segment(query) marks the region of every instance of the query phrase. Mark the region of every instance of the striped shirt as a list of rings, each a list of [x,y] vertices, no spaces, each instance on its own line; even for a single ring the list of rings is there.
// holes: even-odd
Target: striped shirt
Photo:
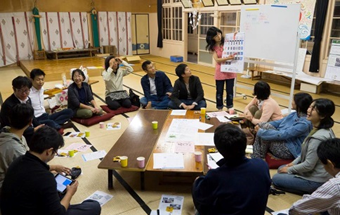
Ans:
[[[340,215],[340,171],[336,176],[325,183],[310,195],[304,195],[302,199],[295,202],[289,211],[289,215],[304,214],[312,214],[320,212],[328,211],[329,215]]]

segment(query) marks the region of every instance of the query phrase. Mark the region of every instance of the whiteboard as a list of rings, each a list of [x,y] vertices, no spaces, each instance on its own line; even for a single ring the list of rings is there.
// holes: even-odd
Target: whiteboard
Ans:
[[[288,5],[252,5],[242,6],[241,9],[240,31],[245,33],[244,56],[248,58],[257,58],[288,63],[294,63],[294,59],[296,48],[300,9],[300,4],[290,4]]]

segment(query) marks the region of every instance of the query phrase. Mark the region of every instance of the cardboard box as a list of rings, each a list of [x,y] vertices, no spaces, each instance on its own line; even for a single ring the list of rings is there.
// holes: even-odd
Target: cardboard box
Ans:
[[[180,56],[174,55],[176,56],[170,56],[170,61],[173,62],[183,62],[183,58],[184,57]]]

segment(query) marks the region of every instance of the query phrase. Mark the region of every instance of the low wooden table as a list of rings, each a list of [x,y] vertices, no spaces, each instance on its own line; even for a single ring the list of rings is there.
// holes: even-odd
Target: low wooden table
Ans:
[[[89,48],[85,49],[78,49],[64,50],[50,51],[46,51],[46,54],[47,56],[52,55],[52,59],[54,56],[57,61],[59,57],[57,56],[70,57],[75,57],[88,56],[92,57],[95,53],[97,53],[99,48]]]
[[[192,111],[187,111],[186,116],[171,116],[171,110],[139,110],[138,113],[125,131],[115,144],[100,163],[97,168],[108,170],[108,188],[113,189],[113,170],[136,171],[141,173],[141,189],[144,190],[144,172],[147,171],[170,172],[175,172],[198,173],[202,174],[207,171],[206,163],[206,151],[204,146],[196,146],[194,150],[202,152],[202,162],[196,164],[193,153],[184,153],[184,169],[153,169],[153,153],[165,153],[166,147],[161,147],[164,143],[166,135],[172,120],[176,118],[191,119],[199,119],[201,115]],[[113,162],[113,158],[117,156],[128,156],[128,167],[122,168],[119,162]],[[206,120],[203,116],[200,121],[215,125],[206,131],[213,132],[220,123],[215,117],[210,120]],[[142,169],[138,168],[136,158],[141,156],[145,157],[145,168]],[[151,122],[155,120],[158,121],[158,129],[153,131]]]

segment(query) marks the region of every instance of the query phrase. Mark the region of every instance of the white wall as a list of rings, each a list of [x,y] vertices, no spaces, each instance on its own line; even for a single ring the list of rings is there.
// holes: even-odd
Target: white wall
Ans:
[[[184,41],[163,40],[163,48],[158,48],[157,45],[158,30],[157,27],[157,13],[150,13],[149,19],[150,33],[150,54],[167,58],[171,59],[170,58],[170,56],[175,55],[179,55],[184,57],[185,52],[185,46]]]

